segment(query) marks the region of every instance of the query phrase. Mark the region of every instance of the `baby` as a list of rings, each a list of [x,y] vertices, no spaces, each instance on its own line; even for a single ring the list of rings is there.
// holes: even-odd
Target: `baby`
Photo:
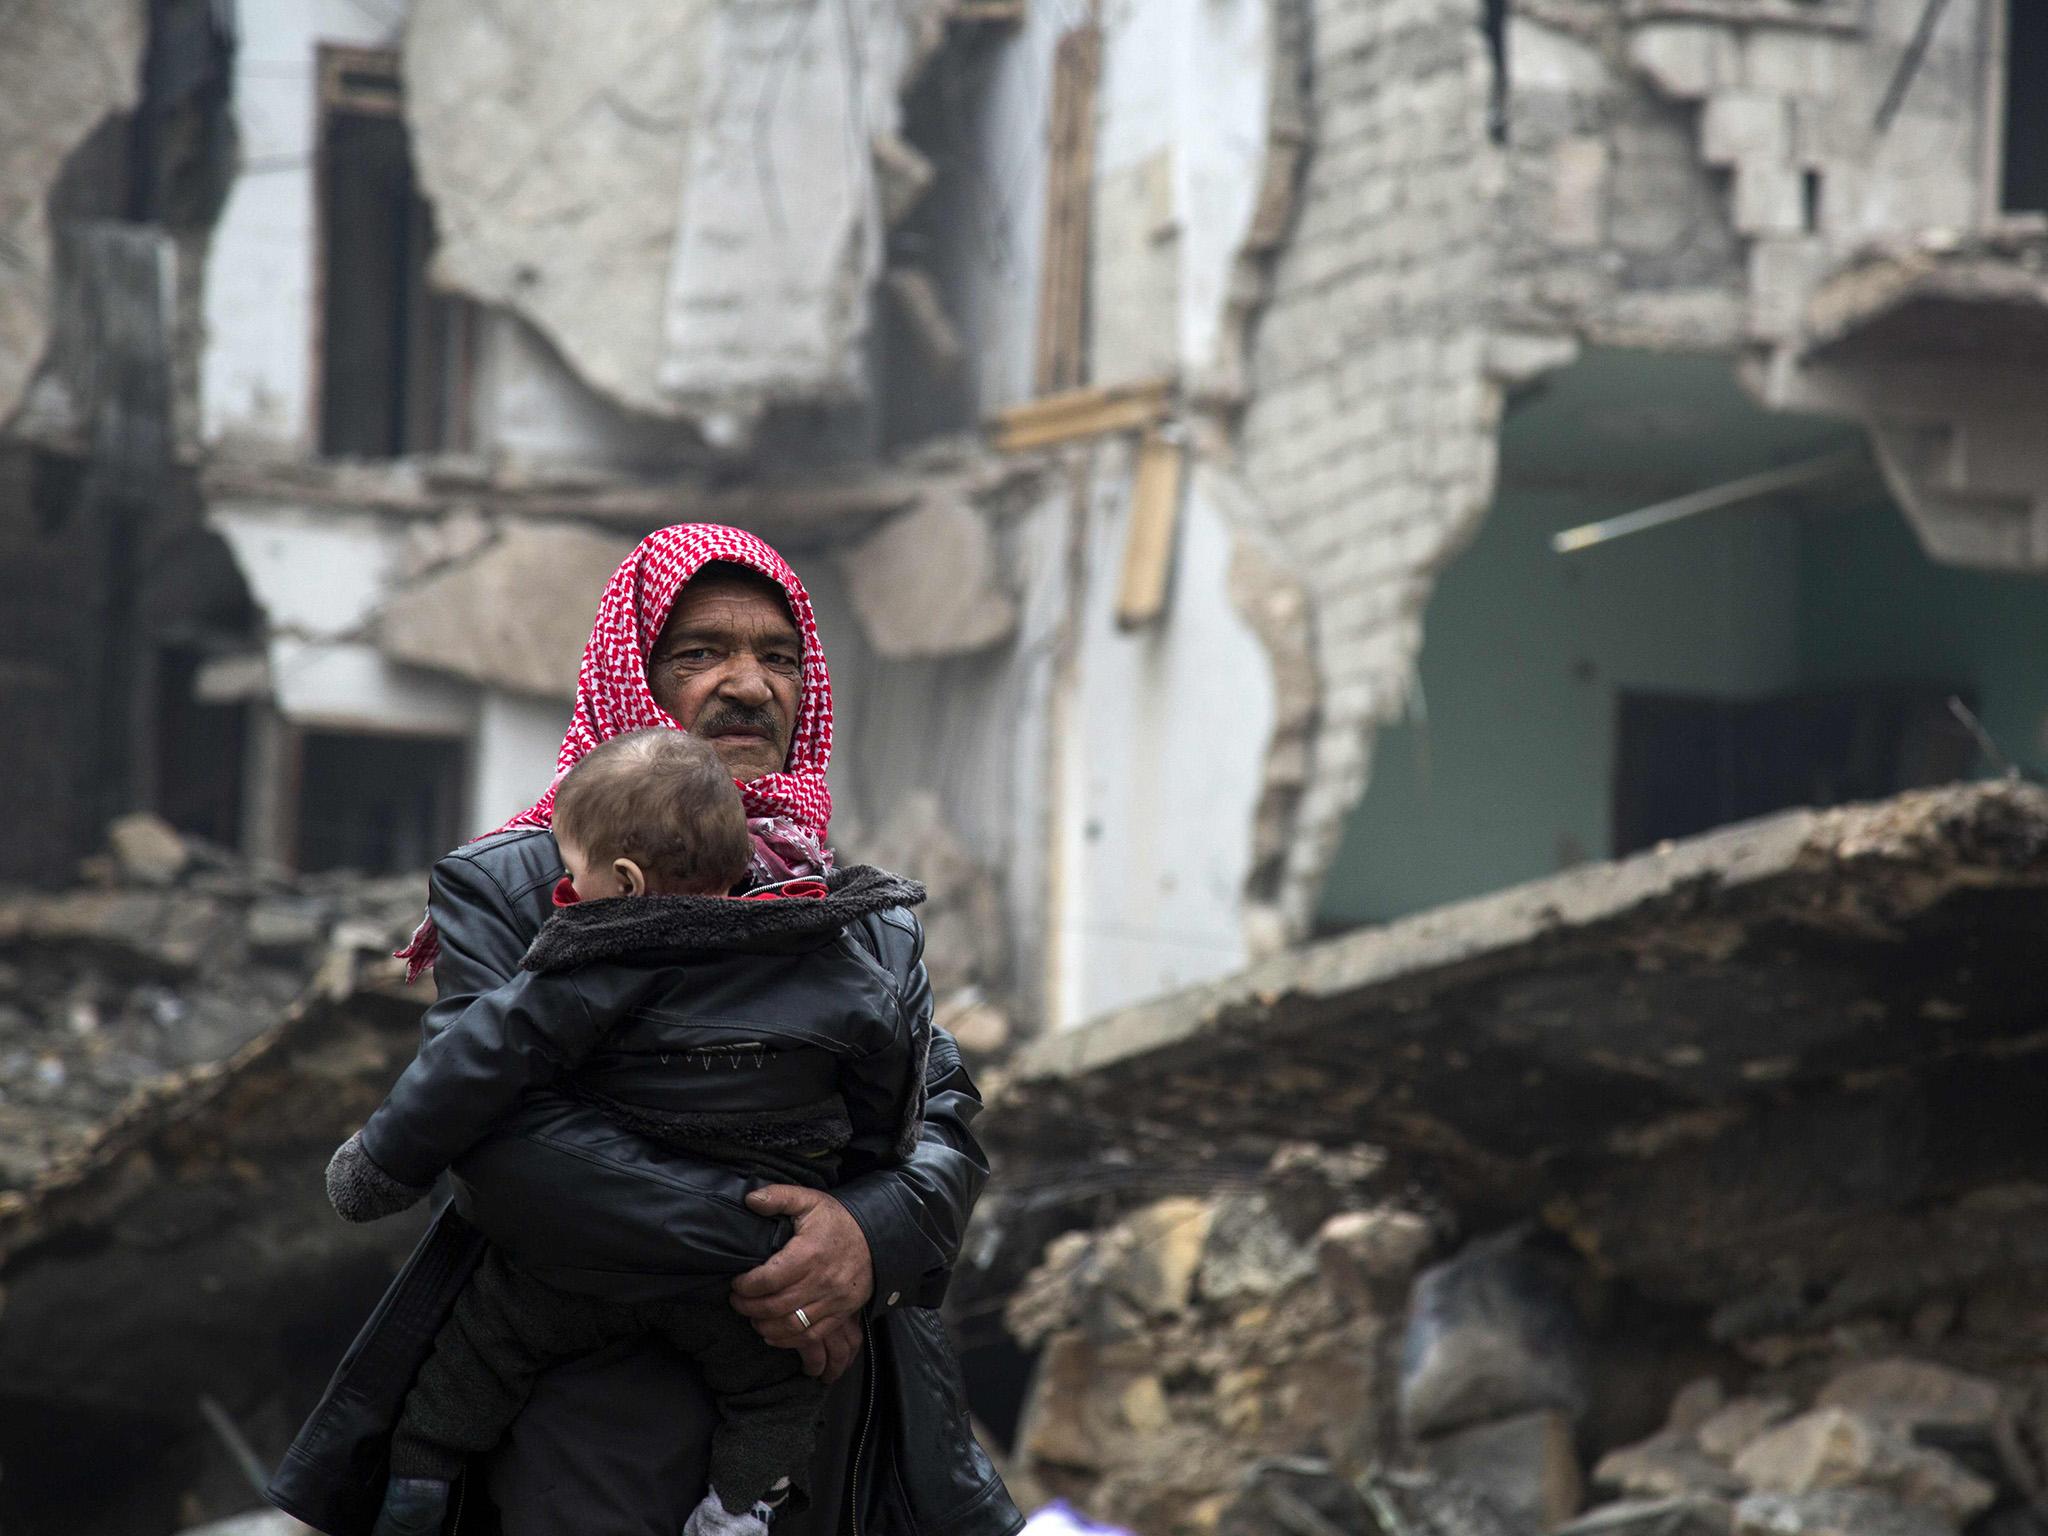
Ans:
[[[553,827],[568,873],[517,977],[477,999],[424,1046],[383,1103],[329,1164],[328,1195],[346,1220],[369,1221],[411,1205],[531,1090],[565,1094],[595,1107],[625,1130],[768,1181],[828,1187],[842,1175],[898,1161],[914,1146],[921,1120],[928,1026],[908,1020],[845,930],[867,914],[921,901],[922,887],[865,867],[727,897],[747,872],[750,839],[735,784],[711,747],[677,730],[644,730],[603,742],[575,765],[557,787]],[[464,1288],[402,1408],[375,1536],[441,1531],[454,1479],[507,1431],[542,1370],[644,1332],[661,1335],[698,1364],[716,1407],[707,1493],[686,1524],[686,1536],[761,1536],[786,1497],[801,1507],[824,1389],[791,1351],[768,1346],[727,1302],[728,1274],[679,1271],[672,1289],[565,1263],[536,1266],[492,1248]]]

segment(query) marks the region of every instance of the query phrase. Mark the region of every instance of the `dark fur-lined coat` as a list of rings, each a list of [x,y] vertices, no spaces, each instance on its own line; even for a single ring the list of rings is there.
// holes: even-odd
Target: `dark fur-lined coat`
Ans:
[[[863,917],[923,900],[917,884],[862,865],[832,875],[825,895],[775,900],[672,896],[609,899],[565,906],[541,929],[513,979],[478,998],[426,1044],[360,1133],[359,1145],[379,1173],[420,1193],[530,1094],[548,1090],[590,1104],[625,1131],[777,1181],[828,1185],[843,1165],[852,1173],[902,1160],[916,1144],[922,1120],[929,1023],[904,1014],[891,978],[847,930]]]

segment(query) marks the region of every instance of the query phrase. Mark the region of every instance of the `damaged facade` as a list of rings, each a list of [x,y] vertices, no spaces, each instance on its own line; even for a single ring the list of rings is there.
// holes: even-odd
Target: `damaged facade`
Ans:
[[[2020,0],[892,0],[844,4],[29,0],[0,21],[0,423],[0,702],[35,814],[0,859],[38,881],[102,851],[113,817],[145,811],[288,908],[368,874],[410,889],[433,856],[529,804],[548,782],[597,590],[637,537],[680,519],[742,524],[785,550],[815,596],[839,695],[836,841],[931,882],[930,953],[944,1020],[1032,1106],[1046,1072],[1133,1090],[1090,1044],[1129,1027],[1175,1033],[1228,978],[1325,965],[1315,940],[1544,878],[1627,891],[1604,861],[1794,806],[1837,805],[2048,761],[2046,459],[2032,429],[2048,310],[2048,30]],[[1232,1156],[1119,1222],[1015,1304],[1039,1377],[1017,1444],[1040,1479],[1154,1535],[1260,1518],[1237,1451],[1318,1452],[1351,1478],[1401,1452],[1397,1341],[1410,1278],[1466,1234],[1530,1215],[1636,1297],[1712,1314],[1775,1282],[1654,1262],[1669,1234],[1597,1214],[1597,1181],[1527,1196],[1530,1169],[1622,1153],[1547,1124],[1509,1148],[1439,1116],[1372,1114],[1385,1080],[1289,1039],[1284,1064],[1146,1114],[1201,1123]],[[85,1032],[36,1009],[0,1040],[0,1111],[57,1138],[9,1160],[0,1187],[40,1192],[113,1101],[51,1120]],[[975,1389],[1015,1397],[1026,1353],[996,1323],[1053,1230],[1092,1224],[1064,1171],[1039,1216],[989,1223],[962,1326],[985,1343]],[[1358,1152],[1299,1215],[1274,1206],[1262,1095],[1285,1085],[1305,1138]],[[1110,1382],[1198,1476],[1074,1462]],[[121,1089],[240,1049],[306,977],[287,965],[239,1021],[172,1056],[114,1049]],[[1733,1336],[1659,1316],[1711,1376],[1808,1407],[1826,1383],[1766,1380]],[[1630,1136],[1714,1146],[1754,1059]],[[1642,942],[1644,975],[1694,952],[1741,942],[1740,918]],[[1143,1126],[1085,1143],[1144,1172],[1187,1152]],[[1611,1040],[1573,1105],[1656,1078]],[[1527,1028],[1580,1007],[1530,978],[1501,1009]],[[0,937],[9,954],[100,941],[24,918]],[[1563,1435],[1575,1476],[1626,1437],[1577,1419]],[[1641,1430],[1685,1380],[1657,1380],[1611,1422]],[[1611,520],[1678,501],[1698,515],[1636,535]],[[1766,1034],[1799,1010],[1768,990],[1743,1003]],[[231,1407],[262,1425],[282,1411],[274,1380]],[[0,1284],[42,1262],[0,1230]],[[1666,1019],[1673,998],[1628,992],[1628,1018]],[[2025,1023],[1982,1002],[1986,1038]]]

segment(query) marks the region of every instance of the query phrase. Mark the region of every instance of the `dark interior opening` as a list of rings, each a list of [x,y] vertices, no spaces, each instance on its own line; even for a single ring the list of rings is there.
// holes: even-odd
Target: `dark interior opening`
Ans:
[[[241,845],[241,803],[249,711],[246,702],[211,702],[198,697],[197,684],[208,653],[198,646],[172,646],[160,651],[156,673],[156,811],[176,829],[229,849]]]
[[[1904,684],[1804,692],[1757,701],[1623,691],[1618,697],[1613,816],[1614,854],[1619,856],[1721,826],[1800,806],[1822,807],[1872,799],[1969,777],[1976,765],[1977,744],[1949,707],[1952,697],[1969,702],[1967,691],[1951,686]]]
[[[465,447],[471,312],[465,303],[432,292],[426,276],[433,243],[431,211],[417,190],[404,123],[365,83],[366,65],[358,62],[336,74],[350,94],[325,103],[319,149],[323,291],[319,448],[328,456],[378,458]],[[386,77],[388,95],[396,102],[396,78]]]
[[[426,868],[444,850],[460,841],[464,750],[461,740],[432,737],[308,730],[300,737],[296,865],[307,873],[344,868],[373,873],[399,873]]]
[[[2004,163],[2002,172],[2001,207],[2008,212],[2048,211],[2048,7],[2035,0],[2007,0],[2007,59],[2004,98]]]

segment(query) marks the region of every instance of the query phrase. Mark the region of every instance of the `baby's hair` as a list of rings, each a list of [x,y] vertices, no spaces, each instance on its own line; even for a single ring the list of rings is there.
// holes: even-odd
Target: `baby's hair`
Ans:
[[[572,840],[595,864],[626,857],[642,866],[652,889],[724,893],[744,878],[752,855],[745,813],[736,784],[714,750],[705,742],[676,729],[654,728],[626,733],[598,744],[574,765],[555,788],[554,822],[558,832]]]

